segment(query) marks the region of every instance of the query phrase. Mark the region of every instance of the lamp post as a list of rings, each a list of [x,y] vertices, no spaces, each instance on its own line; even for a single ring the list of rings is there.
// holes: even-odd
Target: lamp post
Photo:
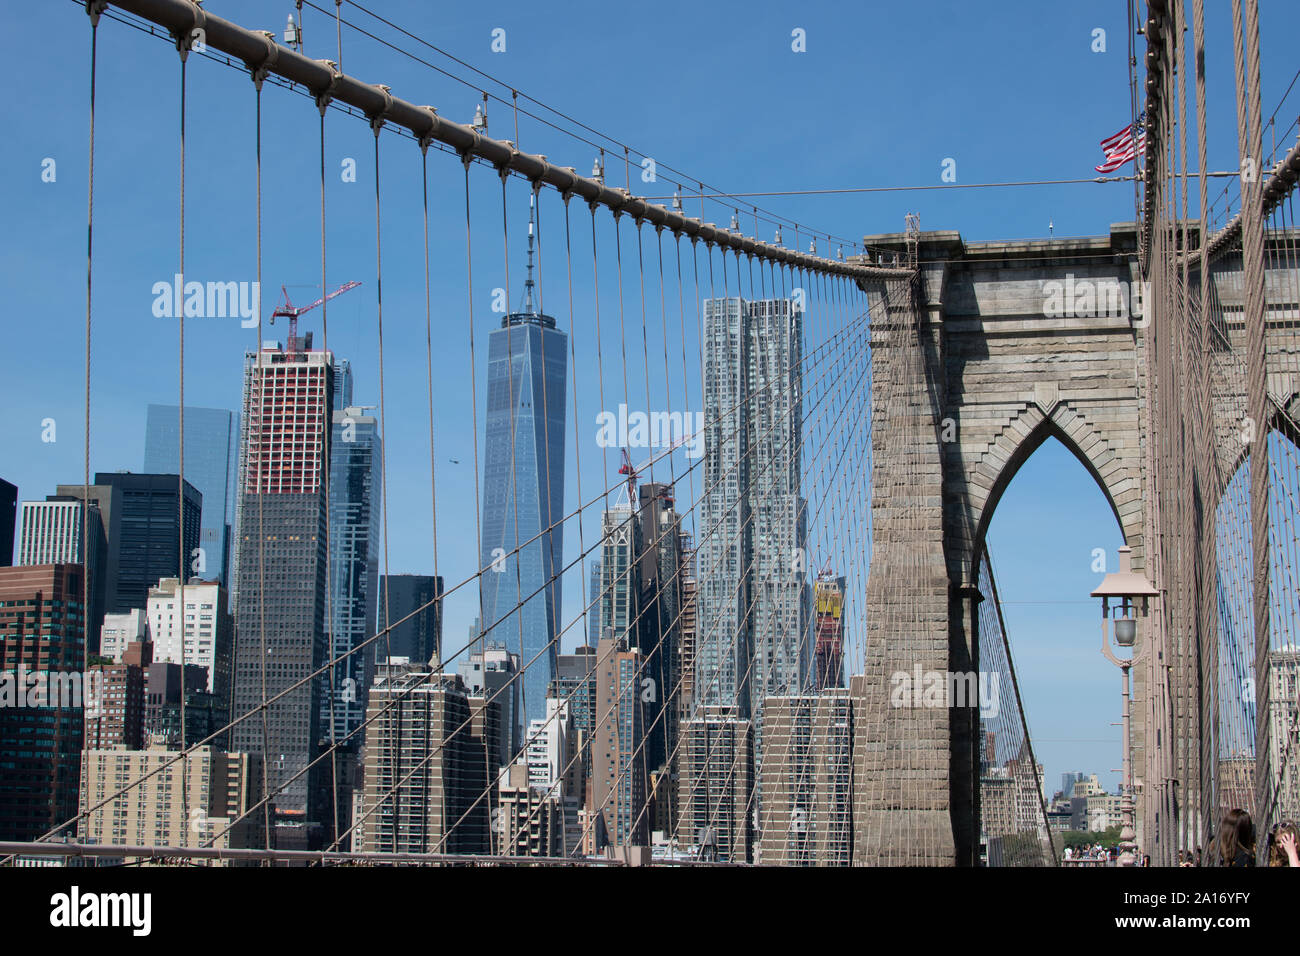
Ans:
[[[1138,617],[1146,618],[1150,599],[1159,593],[1145,577],[1132,571],[1130,566],[1131,548],[1124,545],[1118,549],[1119,571],[1107,575],[1091,596],[1102,598],[1102,652],[1107,659],[1121,668],[1123,676],[1123,748],[1121,809],[1122,819],[1119,866],[1132,866],[1136,864],[1135,820],[1131,750],[1130,669],[1144,658],[1147,650],[1145,643],[1137,649]],[[1122,653],[1126,648],[1131,656],[1126,658],[1117,656],[1110,647],[1112,635],[1116,646]]]

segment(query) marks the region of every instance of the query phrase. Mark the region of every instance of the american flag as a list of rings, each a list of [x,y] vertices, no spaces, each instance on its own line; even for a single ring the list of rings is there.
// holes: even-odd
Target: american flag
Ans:
[[[1107,159],[1100,165],[1094,166],[1098,173],[1109,173],[1135,158],[1139,153],[1145,150],[1145,129],[1139,124],[1134,124],[1099,142]]]

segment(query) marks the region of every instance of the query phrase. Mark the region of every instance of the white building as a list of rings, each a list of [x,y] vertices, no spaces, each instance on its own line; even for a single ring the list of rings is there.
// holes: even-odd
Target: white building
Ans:
[[[82,501],[65,498],[61,500],[22,501],[17,552],[15,563],[21,565],[35,565],[55,563],[82,563]],[[98,509],[92,508],[91,540],[101,533]]]
[[[142,609],[133,609],[124,613],[106,614],[101,630],[100,653],[102,657],[110,658],[116,663],[121,663],[124,651],[131,642],[142,642],[150,640],[146,611]]]
[[[178,608],[181,588],[178,578],[163,578],[158,587],[150,589],[147,604],[147,623],[154,644],[153,661],[203,666],[207,668],[207,690],[224,698],[229,689],[233,659],[233,626],[227,610],[225,589],[217,582],[192,579],[184,585],[184,658],[181,645],[182,624]]]
[[[546,698],[547,718],[530,721],[527,737],[529,742],[526,753],[529,785],[535,788],[551,789],[558,779],[566,774],[567,765],[573,757],[572,735],[573,729],[567,702],[556,698]],[[569,792],[568,796],[579,796]]]

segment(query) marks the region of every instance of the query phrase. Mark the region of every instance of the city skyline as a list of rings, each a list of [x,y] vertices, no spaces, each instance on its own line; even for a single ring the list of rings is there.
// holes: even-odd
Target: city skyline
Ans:
[[[1170,866],[1203,843],[1227,866],[1269,855],[1264,836],[1300,811],[1294,554],[1300,491],[1300,335],[1293,321],[1296,84],[1280,0],[1217,6],[1182,0],[1061,8],[1014,0],[985,9],[662,8],[689,23],[641,84],[628,54],[593,82],[594,39],[645,34],[635,10],[612,11],[582,35],[512,0],[432,19],[415,0],[270,10],[251,1],[120,0],[13,12],[17,36],[90,23],[90,48],[57,70],[2,30],[10,65],[40,78],[40,111],[3,101],[14,133],[0,160],[16,228],[0,236],[13,287],[6,369],[13,407],[0,421],[0,655],[16,674],[101,682],[81,721],[87,754],[74,761],[77,720],[63,704],[17,702],[5,743],[6,825],[30,839],[79,791],[62,838],[220,839],[223,850],[374,852],[481,857],[567,855],[614,866],[666,863],[1011,867],[1070,864],[1054,831],[1117,830],[1112,864]],[[744,95],[702,98],[696,61],[750,64]],[[164,777],[135,804],[86,809],[134,772]],[[1027,114],[1041,117],[1032,147],[1008,152],[1004,130]],[[180,815],[170,799],[166,750],[180,754]],[[90,107],[90,133],[49,119]],[[187,830],[192,784],[213,801]]]

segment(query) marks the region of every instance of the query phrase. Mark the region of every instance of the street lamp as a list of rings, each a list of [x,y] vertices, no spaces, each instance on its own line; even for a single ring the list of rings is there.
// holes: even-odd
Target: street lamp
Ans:
[[[1118,572],[1107,575],[1091,596],[1102,598],[1102,652],[1107,659],[1121,668],[1123,676],[1123,777],[1121,802],[1122,824],[1118,864],[1123,867],[1136,865],[1136,852],[1131,751],[1130,710],[1130,669],[1143,658],[1148,648],[1137,649],[1138,617],[1147,617],[1149,600],[1159,593],[1145,577],[1132,571],[1130,566],[1131,548],[1123,545],[1118,550],[1120,568]],[[1110,641],[1112,631],[1115,644],[1122,651],[1127,649],[1131,656],[1125,658],[1119,657],[1111,650]]]

